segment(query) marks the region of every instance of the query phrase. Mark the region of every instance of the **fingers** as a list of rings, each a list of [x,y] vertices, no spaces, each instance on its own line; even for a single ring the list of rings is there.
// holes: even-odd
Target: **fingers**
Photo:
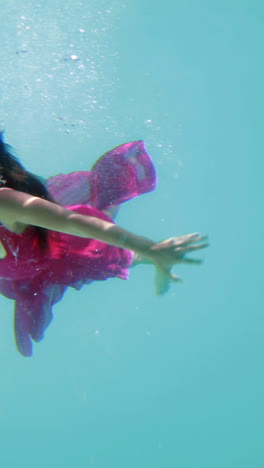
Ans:
[[[186,258],[185,257],[182,259],[182,263],[190,264],[195,265],[200,265],[204,262],[203,261],[202,259],[198,259]]]
[[[187,236],[182,236],[179,238],[175,238],[175,245],[180,246],[184,246],[195,243],[205,241],[207,241],[208,237],[206,236],[201,236],[200,233],[194,233],[196,234],[185,235]]]
[[[207,240],[207,236],[203,236],[199,233],[194,233],[182,236],[170,238],[156,244],[152,247],[153,251],[159,251],[155,259],[155,255],[151,261],[156,264],[157,270],[155,277],[156,294],[161,295],[165,294],[169,289],[171,282],[177,283],[182,282],[182,279],[176,275],[171,271],[173,266],[178,263],[182,263],[195,265],[199,265],[202,263],[202,259],[189,258],[185,257],[186,254],[206,248],[209,244]]]
[[[164,295],[169,290],[171,282],[182,282],[182,279],[170,271],[169,270],[157,268],[156,270],[155,277],[155,284],[156,294],[159,295]]]
[[[167,249],[171,247],[186,247],[189,245],[195,244],[199,242],[200,243],[204,244],[204,248],[208,246],[207,240],[208,238],[209,237],[200,235],[200,233],[192,233],[194,234],[190,234],[178,237],[174,237],[170,238],[158,243],[155,247],[154,249]]]
[[[183,282],[182,278],[173,273],[170,273],[170,277],[169,275],[170,280],[176,283],[176,282],[179,283],[183,283]]]
[[[178,244],[183,244],[191,242],[196,239],[200,236],[200,233],[196,232],[198,233],[195,233],[184,235],[177,237],[174,238],[175,244],[180,245]]]
[[[156,294],[159,295],[163,295],[169,290],[170,284],[170,278],[160,270],[158,268],[155,273],[155,286]]]
[[[182,247],[176,246],[174,250],[175,253],[187,254],[186,253],[194,251],[203,249],[208,247],[209,245],[209,243],[208,242],[204,242],[196,245],[187,245]]]

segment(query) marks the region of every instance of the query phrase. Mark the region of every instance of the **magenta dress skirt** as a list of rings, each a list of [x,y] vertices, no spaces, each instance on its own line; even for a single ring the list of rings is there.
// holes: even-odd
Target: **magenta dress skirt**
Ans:
[[[82,238],[49,230],[46,251],[41,250],[35,228],[30,226],[21,234],[15,234],[0,224],[0,239],[7,253],[0,261],[0,293],[15,301],[15,333],[17,348],[25,356],[32,356],[32,339],[38,343],[43,337],[45,330],[52,320],[52,306],[61,299],[68,286],[79,290],[84,284],[116,277],[127,279],[129,267],[134,254],[130,251],[106,244],[98,240]],[[46,184],[50,193],[56,202],[78,213],[107,220],[112,222],[120,204],[139,195],[153,190],[156,186],[156,174],[151,158],[147,153],[142,140],[122,145],[106,153],[96,162],[91,171],[84,171],[58,175],[47,180]]]

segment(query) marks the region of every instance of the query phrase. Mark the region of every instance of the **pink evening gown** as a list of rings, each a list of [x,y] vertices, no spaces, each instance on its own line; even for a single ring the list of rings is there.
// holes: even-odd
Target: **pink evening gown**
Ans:
[[[15,337],[18,350],[25,356],[32,356],[32,339],[38,343],[43,337],[45,330],[52,320],[52,306],[62,298],[68,286],[79,289],[85,284],[114,277],[127,279],[129,267],[134,254],[130,251],[106,244],[98,240],[83,238],[48,230],[47,247],[44,251],[40,249],[35,228],[31,225],[21,234],[15,234],[0,224],[0,239],[6,251],[6,256],[0,260],[0,293],[15,301]],[[114,216],[120,204],[141,194],[154,190],[157,180],[154,166],[150,157],[147,153],[143,140],[124,144],[106,153],[96,162],[91,171],[84,171],[58,175],[47,180],[46,185],[51,195],[56,202],[76,212],[113,222]]]

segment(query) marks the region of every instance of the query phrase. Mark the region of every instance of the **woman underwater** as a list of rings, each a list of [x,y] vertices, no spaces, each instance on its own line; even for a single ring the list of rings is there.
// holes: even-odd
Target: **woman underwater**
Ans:
[[[156,286],[158,295],[167,291],[170,281],[180,281],[171,271],[174,264],[181,263],[198,263],[199,261],[184,257],[187,253],[201,249],[208,245],[205,239],[198,234],[194,234],[171,238],[162,242],[155,242],[127,231],[114,224],[113,219],[120,203],[152,190],[156,187],[156,174],[152,161],[145,148],[143,141],[132,142],[120,146],[103,155],[95,164],[91,170],[53,177],[44,182],[36,176],[25,170],[17,158],[12,155],[10,148],[3,140],[3,131],[0,137],[0,293],[9,298],[15,300],[15,333],[17,348],[25,356],[32,356],[32,339],[37,342],[43,338],[45,330],[52,319],[52,306],[61,299],[68,286],[78,288],[95,280],[104,280],[111,277],[127,279],[129,266],[141,263],[152,263],[156,268]]]

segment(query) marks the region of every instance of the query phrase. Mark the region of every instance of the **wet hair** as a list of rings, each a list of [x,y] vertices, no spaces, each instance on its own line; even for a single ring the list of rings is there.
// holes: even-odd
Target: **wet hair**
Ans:
[[[7,187],[19,191],[54,202],[45,185],[43,180],[39,177],[26,170],[16,157],[11,153],[12,149],[9,145],[4,142],[3,135],[3,131],[0,131],[0,187]],[[39,244],[42,249],[46,248],[47,240],[47,229],[40,227],[36,227]]]

